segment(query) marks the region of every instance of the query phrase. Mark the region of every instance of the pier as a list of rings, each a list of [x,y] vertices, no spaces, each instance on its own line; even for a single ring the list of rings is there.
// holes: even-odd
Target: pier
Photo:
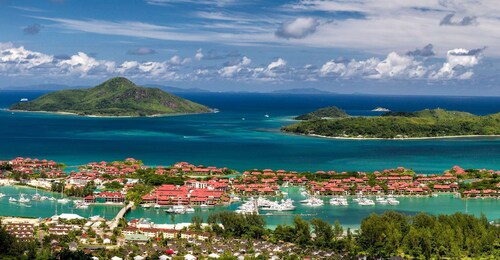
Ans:
[[[112,230],[117,227],[118,223],[119,220],[124,217],[127,212],[132,209],[133,206],[135,205],[133,201],[130,201],[128,204],[119,211],[115,218],[114,218],[109,222],[109,226],[111,230]]]

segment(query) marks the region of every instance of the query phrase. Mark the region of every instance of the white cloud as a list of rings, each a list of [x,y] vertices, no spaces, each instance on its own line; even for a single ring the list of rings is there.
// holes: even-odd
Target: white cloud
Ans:
[[[251,59],[245,56],[237,63],[237,64],[225,66],[222,68],[218,70],[219,75],[223,77],[229,78],[234,77],[239,73],[244,72],[248,72],[248,69],[245,67],[251,64]]]
[[[400,55],[394,52],[391,52],[386,59],[377,64],[375,69],[378,73],[371,77],[378,78],[390,78],[394,77],[409,78],[422,78],[426,73],[426,69],[421,66],[421,62],[417,61],[412,57],[404,55]]]
[[[380,60],[377,58],[371,58],[359,61],[353,59],[347,63],[339,62],[331,60],[322,65],[318,72],[319,77],[331,77],[352,78],[357,77],[375,79],[386,79],[390,78],[405,79],[469,79],[473,74],[472,68],[478,64],[481,58],[481,53],[482,49],[469,50],[463,49],[454,49],[447,52],[447,61],[437,70],[435,64],[426,65],[420,60],[413,56],[407,55],[401,55],[395,52],[390,52],[384,60]]]
[[[342,63],[337,63],[333,60],[331,60],[322,65],[321,69],[319,71],[320,76],[337,75],[335,74],[342,75],[346,70],[346,65]]]
[[[195,55],[195,59],[198,60],[202,60],[204,56],[204,55],[201,48],[199,49],[198,49]]]
[[[261,81],[274,82],[297,81],[313,81],[337,79],[352,79],[356,78],[377,80],[378,79],[413,79],[430,80],[469,79],[474,75],[473,68],[480,63],[483,49],[474,49],[470,50],[459,48],[448,51],[446,61],[440,64],[423,59],[422,56],[405,55],[391,52],[383,59],[375,57],[359,60],[351,60],[341,59],[328,61],[318,67],[312,64],[297,67],[289,66],[284,58],[279,57],[265,65],[252,66],[252,60],[245,55],[232,62],[226,62],[222,66],[212,64],[206,67],[196,67],[184,66],[192,60],[175,55],[163,61],[146,61],[142,62],[130,60],[119,63],[109,60],[99,60],[83,52],[79,52],[64,59],[60,59],[50,55],[25,49],[23,46],[17,47],[10,43],[0,43],[0,75],[9,77],[35,75],[40,77],[51,78],[85,77],[89,76],[103,78],[120,75],[135,78],[145,78],[155,80],[216,80],[225,79],[239,81]],[[202,53],[200,48],[197,53]]]
[[[300,17],[290,22],[283,23],[274,34],[278,37],[288,39],[292,38],[297,39],[305,38],[307,36],[315,32],[317,27],[319,26],[319,22],[315,18],[309,17]]]
[[[287,62],[283,59],[282,58],[278,58],[277,60],[270,63],[267,67],[268,70],[271,70],[284,67],[285,65],[286,67]]]
[[[477,65],[482,57],[482,49],[466,50],[468,49],[459,48],[457,49],[449,50],[447,53],[447,60],[439,70],[431,75],[431,78],[436,79],[447,79],[456,78],[463,79],[467,79],[472,78],[473,72],[469,69]]]
[[[112,73],[115,71],[115,63],[112,61],[99,61],[94,58],[89,56],[82,52],[78,52],[78,54],[70,56],[70,59],[57,62],[57,67],[71,74],[76,74],[83,77],[89,74],[93,74]]]

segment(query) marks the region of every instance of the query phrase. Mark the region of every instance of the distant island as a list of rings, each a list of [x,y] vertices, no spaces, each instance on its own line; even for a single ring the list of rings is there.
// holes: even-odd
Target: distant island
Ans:
[[[478,116],[465,112],[453,111],[449,111],[442,109],[425,109],[425,110],[414,112],[387,112],[380,116],[372,117],[347,117],[332,119],[317,118],[313,120],[309,120],[286,126],[281,129],[284,132],[306,135],[336,138],[351,138],[368,139],[372,138],[385,139],[428,138],[458,137],[467,136],[491,136],[500,135],[500,113],[483,116]]]
[[[331,106],[333,107],[329,107],[321,108],[315,111],[302,115],[295,117],[296,120],[312,120],[328,118],[342,118],[349,117],[349,116],[346,112],[341,109],[337,108],[339,107]]]
[[[293,88],[295,89],[291,89],[275,90],[270,93],[277,94],[335,94],[337,93],[321,90],[314,88]]]
[[[211,112],[210,108],[176,96],[157,88],[147,88],[138,86],[126,78],[121,77],[117,77],[106,81],[98,86],[86,89],[64,90],[48,93],[32,101],[14,103],[9,110],[22,111],[31,111],[61,113],[68,113],[86,116],[150,116],[174,114],[183,114],[204,113]]]

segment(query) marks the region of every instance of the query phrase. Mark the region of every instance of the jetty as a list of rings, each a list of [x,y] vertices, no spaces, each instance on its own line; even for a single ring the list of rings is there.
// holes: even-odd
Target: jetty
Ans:
[[[130,201],[126,206],[121,209],[115,217],[110,221],[108,226],[109,226],[111,230],[112,230],[117,227],[119,220],[124,217],[127,212],[132,209],[133,206],[135,205],[133,201]]]

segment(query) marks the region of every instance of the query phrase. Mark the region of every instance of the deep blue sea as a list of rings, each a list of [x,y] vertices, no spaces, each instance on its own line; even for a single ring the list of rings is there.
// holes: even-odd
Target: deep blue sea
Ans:
[[[468,168],[485,168],[500,169],[500,138],[474,138],[418,140],[336,140],[289,135],[278,132],[281,126],[293,123],[292,117],[322,107],[334,105],[346,110],[350,115],[378,115],[370,110],[380,106],[396,111],[412,111],[428,108],[441,108],[464,111],[480,115],[500,112],[500,97],[442,97],[408,96],[330,95],[253,94],[230,93],[190,93],[181,96],[220,110],[220,113],[152,118],[97,118],[47,114],[0,111],[0,159],[10,159],[18,156],[56,160],[71,166],[93,161],[116,160],[132,157],[143,160],[147,165],[170,165],[179,161],[186,161],[196,164],[228,167],[242,171],[247,169],[264,168],[305,171],[328,170],[374,170],[402,166],[424,173],[439,173],[456,165]],[[0,108],[5,108],[23,98],[34,99],[44,92],[14,91],[0,91]]]

